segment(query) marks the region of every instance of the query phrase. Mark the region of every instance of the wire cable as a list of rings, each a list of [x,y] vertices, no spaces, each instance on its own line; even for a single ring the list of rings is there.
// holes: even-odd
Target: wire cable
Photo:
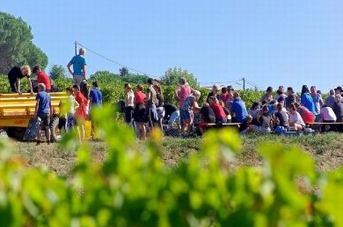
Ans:
[[[100,57],[106,60],[122,67],[124,67],[128,69],[137,73],[145,75],[156,78],[160,78],[151,74],[146,73],[142,71],[136,69],[125,65],[111,59],[105,56],[100,54],[93,50],[87,47],[80,43],[76,42],[77,44],[78,45],[84,48],[90,52],[91,52],[99,57]]]

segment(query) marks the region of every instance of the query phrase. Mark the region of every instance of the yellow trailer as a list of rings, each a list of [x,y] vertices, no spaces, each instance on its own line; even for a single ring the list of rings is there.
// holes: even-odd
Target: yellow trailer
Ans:
[[[17,139],[22,140],[23,136],[28,125],[29,120],[33,117],[35,111],[36,99],[36,94],[24,93],[22,94],[13,93],[9,94],[0,94],[0,129],[4,129],[9,137]],[[50,94],[52,103],[53,111],[53,119],[51,123],[52,139],[55,141],[59,140],[61,133],[58,127],[60,110],[59,106],[61,101],[65,101],[68,97],[65,92],[54,92]]]

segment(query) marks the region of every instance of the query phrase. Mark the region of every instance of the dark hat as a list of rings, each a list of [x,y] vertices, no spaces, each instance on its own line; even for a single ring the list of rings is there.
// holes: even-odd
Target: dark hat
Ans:
[[[273,88],[272,87],[268,87],[266,91],[268,92],[272,92],[273,90]]]
[[[340,86],[339,86],[333,90],[338,90],[343,91],[342,87]]]

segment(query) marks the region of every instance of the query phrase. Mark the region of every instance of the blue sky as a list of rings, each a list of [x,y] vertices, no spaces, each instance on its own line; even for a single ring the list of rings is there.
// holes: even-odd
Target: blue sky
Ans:
[[[231,84],[237,88],[242,86],[234,82],[244,77],[252,84],[264,89],[270,85],[276,89],[279,85],[292,86],[299,91],[302,84],[313,85],[324,91],[343,83],[342,77],[343,69],[343,2],[335,0],[191,0],[147,0],[143,1],[123,0],[114,1],[106,0],[81,1],[69,0],[37,0],[33,1],[11,0],[1,0],[0,10],[22,18],[31,26],[34,37],[34,43],[42,49],[49,57],[49,67],[54,64],[66,65],[74,53],[74,40],[108,58],[148,74],[159,77],[170,67],[180,67],[193,73],[203,85],[208,85],[219,81],[226,85]],[[90,74],[100,70],[118,72],[119,66],[103,59],[88,51],[87,57]]]

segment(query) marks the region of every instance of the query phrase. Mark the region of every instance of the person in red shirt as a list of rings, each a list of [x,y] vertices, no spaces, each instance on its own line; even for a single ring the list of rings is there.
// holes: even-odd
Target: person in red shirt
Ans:
[[[75,99],[75,100],[78,104],[78,107],[76,108],[75,115],[75,124],[77,129],[79,141],[81,143],[85,138],[85,131],[84,122],[86,118],[86,110],[88,102],[88,101],[84,95],[80,92],[80,90],[79,86],[75,85],[74,84],[73,88]]]
[[[304,106],[300,105],[299,103],[295,103],[295,105],[297,109],[297,110],[303,119],[303,120],[306,125],[311,124],[313,124],[315,120],[315,117],[313,113],[308,109]]]
[[[133,116],[138,128],[137,135],[140,139],[145,139],[146,137],[146,131],[145,122],[146,124],[148,117],[146,116],[146,112],[145,103],[146,95],[147,94],[143,93],[143,88],[141,85],[137,85],[136,90],[134,93],[134,101],[135,107]]]
[[[37,84],[42,83],[46,86],[46,92],[50,92],[51,90],[51,84],[49,76],[42,70],[41,71],[40,66],[36,65],[36,67],[35,65],[32,71],[37,77]]]
[[[210,106],[212,109],[214,113],[216,118],[216,122],[219,123],[227,123],[227,116],[224,110],[223,106],[221,106],[218,99],[214,96],[210,96],[209,99]]]
[[[142,104],[143,104],[146,98],[146,96],[143,92],[143,87],[141,85],[137,85],[136,90],[136,92],[134,92],[135,99],[134,100],[135,105]]]

